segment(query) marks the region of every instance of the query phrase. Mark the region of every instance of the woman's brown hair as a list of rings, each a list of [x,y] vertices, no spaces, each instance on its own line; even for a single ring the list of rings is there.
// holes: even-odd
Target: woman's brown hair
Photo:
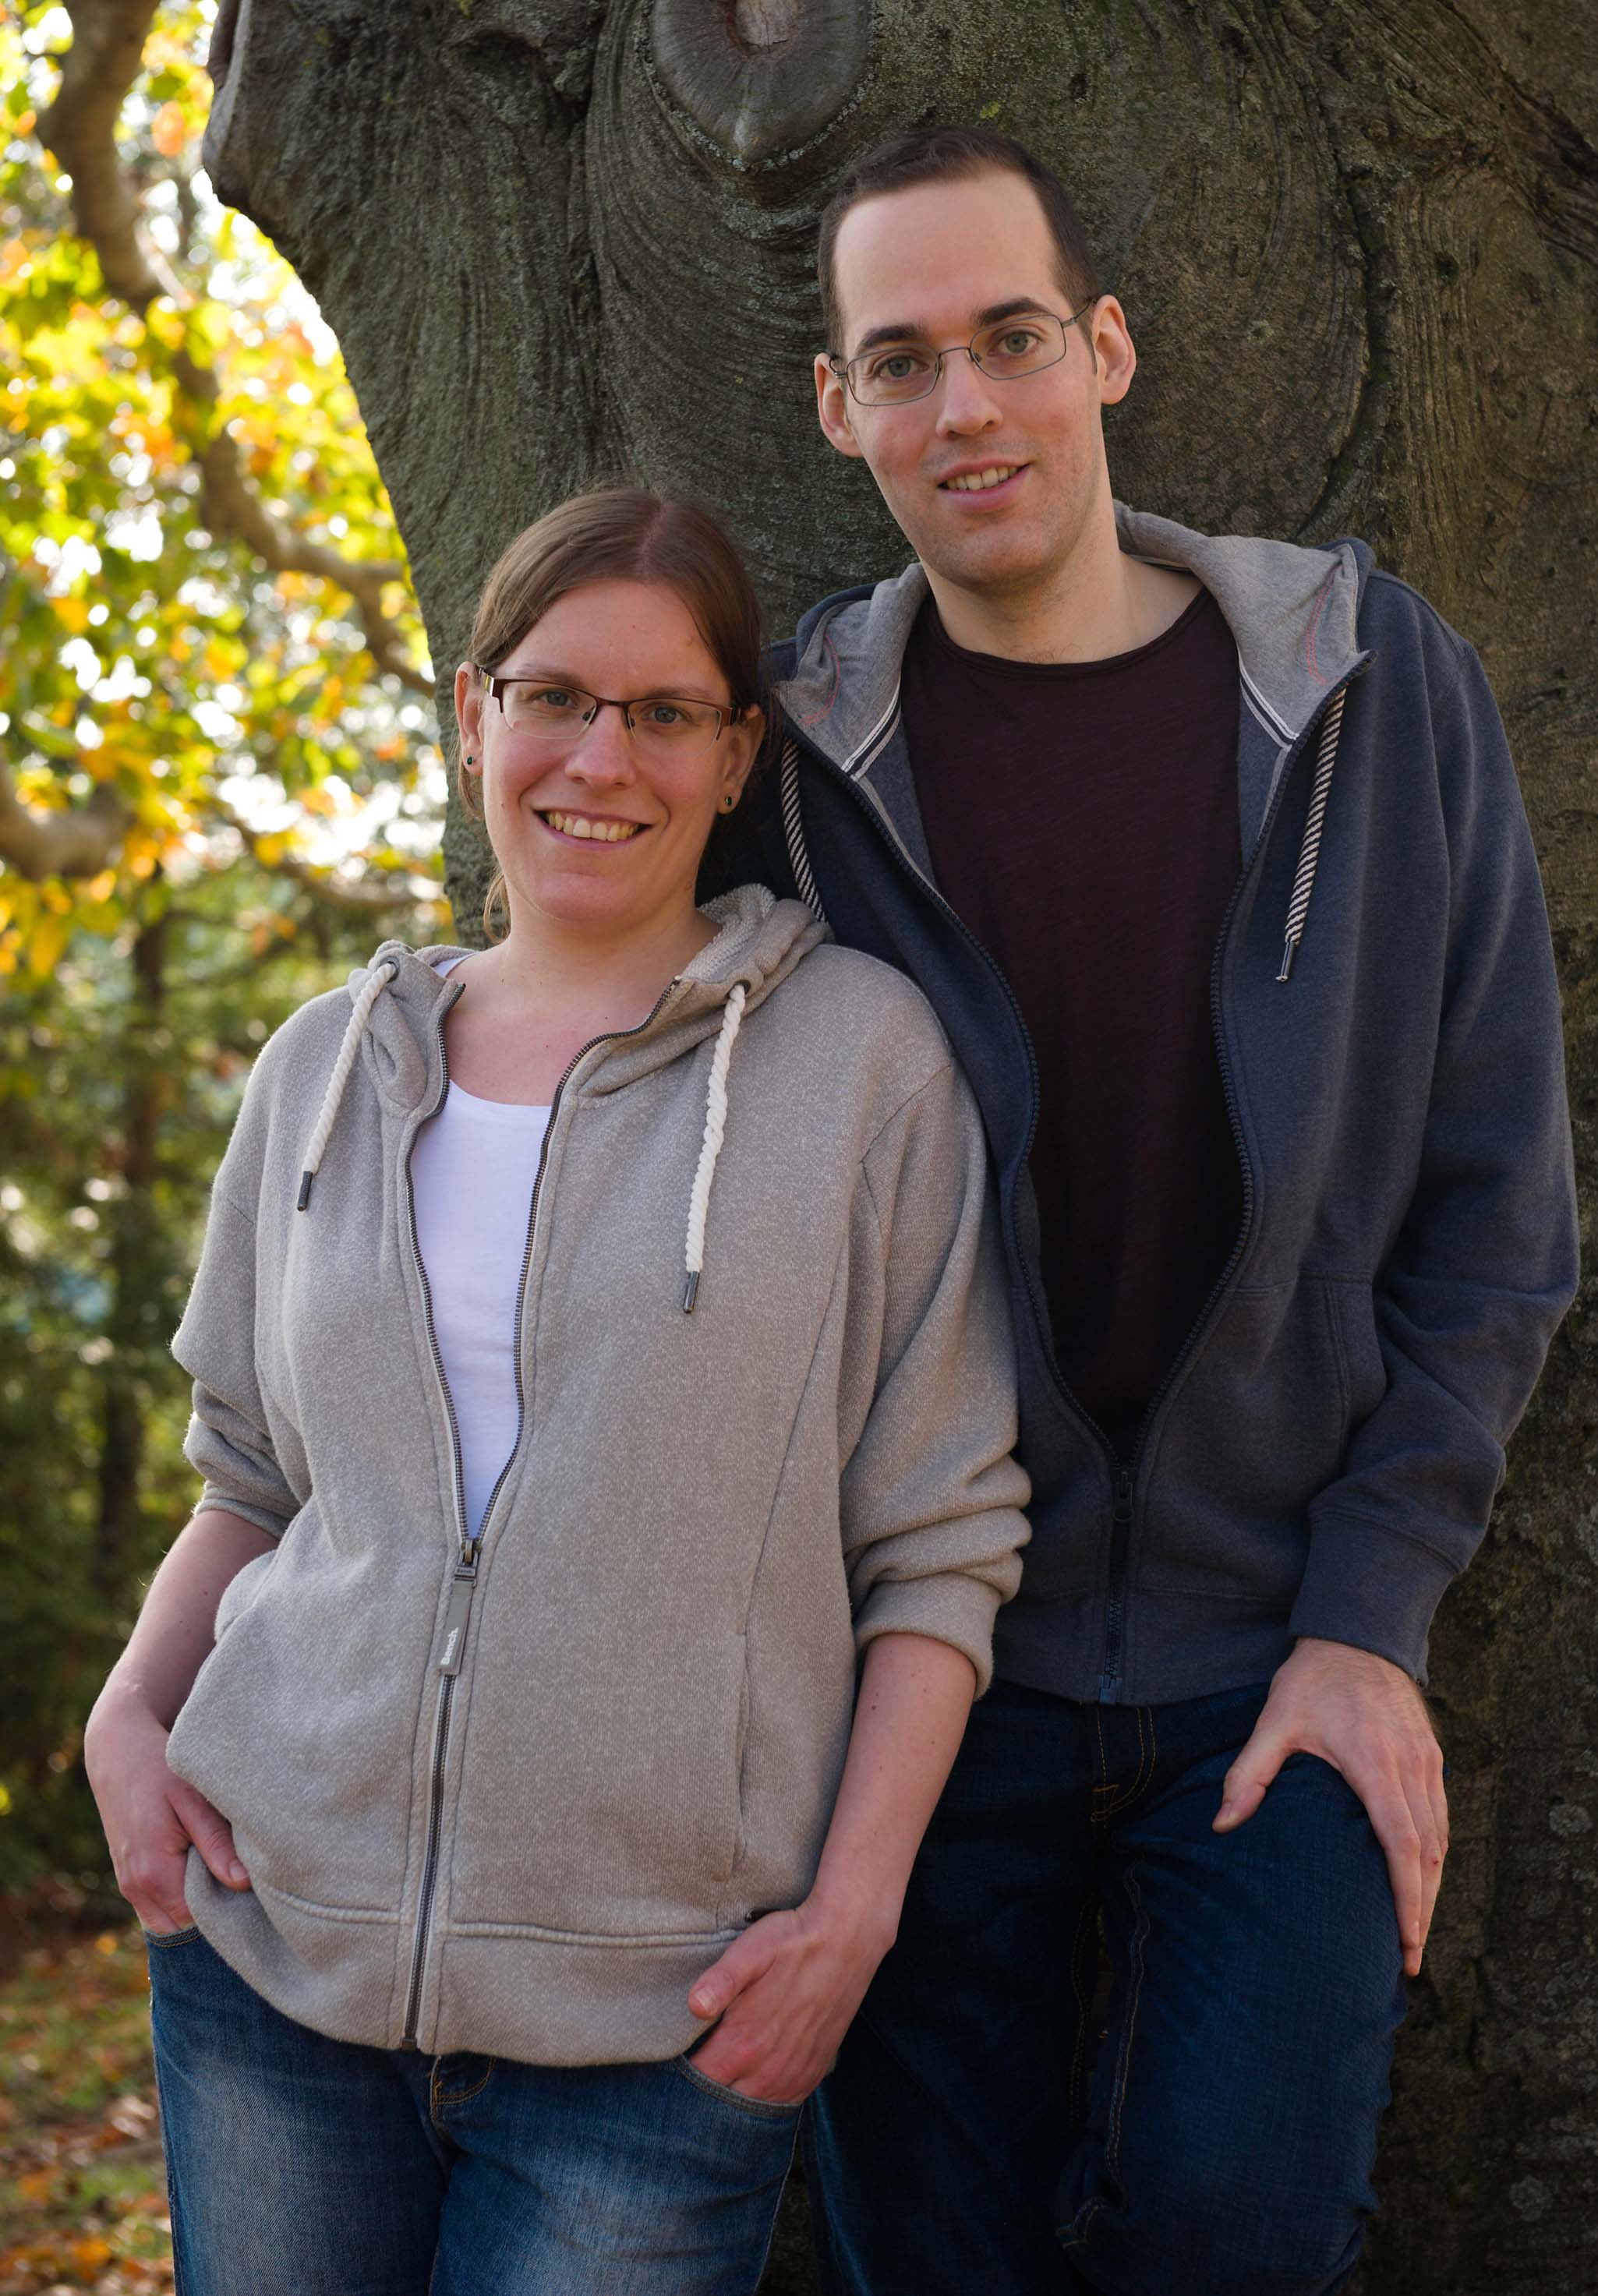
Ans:
[[[520,534],[502,554],[485,582],[470,639],[470,659],[480,673],[497,669],[534,625],[568,593],[590,583],[619,579],[664,585],[681,597],[726,682],[735,716],[762,703],[762,618],[758,596],[738,548],[714,513],[697,503],[634,487],[617,487],[571,496]],[[505,890],[503,872],[496,871],[484,906],[484,931],[495,938],[494,914]],[[475,778],[457,761],[458,787],[468,811],[481,819]]]

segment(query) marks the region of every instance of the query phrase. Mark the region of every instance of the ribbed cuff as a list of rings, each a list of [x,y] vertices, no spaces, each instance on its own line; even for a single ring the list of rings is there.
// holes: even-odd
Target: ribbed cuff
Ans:
[[[210,1509],[221,1510],[242,1518],[270,1537],[280,1538],[294,1517],[272,1511],[228,1492],[225,1488],[207,1480],[193,1511],[195,1515]]]
[[[1309,1555],[1287,1628],[1293,1637],[1315,1636],[1368,1650],[1394,1662],[1419,1682],[1425,1682],[1428,1632],[1438,1604],[1455,1573],[1453,1565],[1432,1549],[1403,1534],[1358,1518],[1312,1512]]]
[[[1000,1600],[997,1590],[963,1573],[947,1572],[915,1580],[882,1582],[874,1587],[855,1619],[855,1646],[861,1654],[874,1638],[887,1633],[915,1634],[947,1644],[964,1653],[977,1671],[976,1697],[981,1697],[991,1682],[993,1628]]]

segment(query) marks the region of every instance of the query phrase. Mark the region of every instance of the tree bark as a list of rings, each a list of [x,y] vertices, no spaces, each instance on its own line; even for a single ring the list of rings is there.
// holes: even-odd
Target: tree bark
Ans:
[[[1117,493],[1202,528],[1318,539],[1358,531],[1481,649],[1504,708],[1542,858],[1565,988],[1585,1205],[1593,1210],[1598,1127],[1598,801],[1591,766],[1598,695],[1592,643],[1598,480],[1598,62],[1580,0],[416,0],[406,12],[367,0],[224,0],[208,161],[217,187],[278,239],[336,326],[410,554],[445,705],[483,571],[512,532],[574,488],[633,473],[705,496],[725,510],[755,564],[776,625],[826,589],[895,569],[906,553],[861,469],[830,455],[815,430],[808,360],[820,341],[812,258],[816,211],[847,162],[896,127],[937,119],[991,121],[1036,147],[1071,184],[1138,340],[1143,370],[1109,436]],[[1598,2285],[1598,1979],[1590,1935],[1598,1785],[1598,1657],[1590,1628],[1598,1562],[1598,1386],[1590,1286],[1558,1341],[1482,1557],[1445,1606],[1435,1643],[1434,1692],[1451,1762],[1456,1840],[1435,1941],[1404,2038],[1380,2174],[1385,2202],[1362,2285],[1369,2291],[1536,2292]],[[446,840],[452,896],[469,931],[488,873],[479,832],[456,813]]]

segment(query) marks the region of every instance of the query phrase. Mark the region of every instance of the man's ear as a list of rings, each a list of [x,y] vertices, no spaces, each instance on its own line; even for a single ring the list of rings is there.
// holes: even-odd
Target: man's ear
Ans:
[[[818,419],[823,433],[835,449],[850,459],[862,459],[863,451],[851,428],[851,408],[846,385],[834,372],[825,354],[817,354],[815,362]]]
[[[1101,405],[1114,405],[1125,398],[1130,388],[1138,361],[1125,314],[1116,297],[1107,294],[1099,299],[1094,311],[1090,347],[1097,367]]]

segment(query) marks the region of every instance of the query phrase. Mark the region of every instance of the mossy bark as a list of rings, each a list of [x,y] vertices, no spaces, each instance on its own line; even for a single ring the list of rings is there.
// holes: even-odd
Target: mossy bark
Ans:
[[[445,693],[488,561],[527,521],[578,487],[634,473],[718,503],[751,554],[777,625],[816,594],[896,567],[904,553],[862,470],[831,455],[815,430],[808,365],[820,326],[811,266],[816,209],[848,160],[895,127],[938,119],[994,122],[1045,153],[1070,183],[1133,323],[1143,372],[1109,434],[1117,492],[1202,527],[1316,538],[1357,531],[1480,647],[1504,709],[1544,866],[1563,979],[1586,1210],[1598,1173],[1598,671],[1593,648],[1598,508],[1598,60],[1583,0],[225,0],[209,160],[217,185],[279,240],[336,326],[406,537]],[[1598,1365],[1590,1286],[1559,1340],[1480,1560],[1445,1604],[1435,1641],[1434,1695],[1452,1766],[1455,1845],[1434,1943],[1402,2043],[1364,2292],[1531,2296],[1598,2285],[1598,1982],[1592,1884],[1598,1860]],[[488,872],[479,832],[457,813],[446,840],[452,897],[469,931]]]

